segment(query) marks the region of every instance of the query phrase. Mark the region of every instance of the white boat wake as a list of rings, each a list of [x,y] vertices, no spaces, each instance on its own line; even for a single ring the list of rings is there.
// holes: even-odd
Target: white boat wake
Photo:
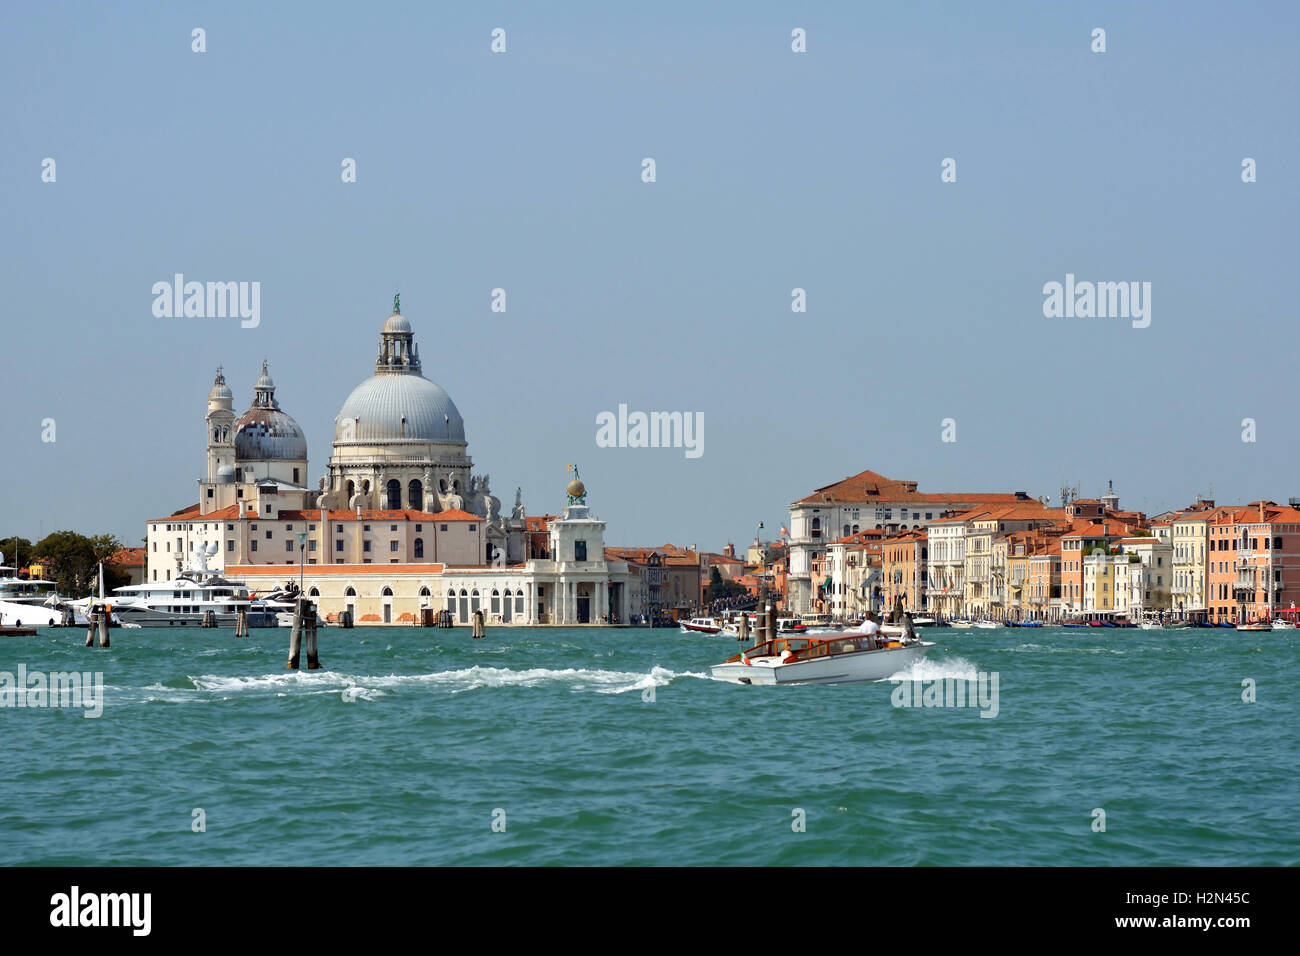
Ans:
[[[594,692],[604,694],[620,694],[667,686],[676,678],[710,679],[705,673],[675,672],[656,665],[646,672],[577,668],[534,668],[518,670],[502,667],[474,666],[455,670],[406,675],[356,675],[326,670],[238,676],[206,675],[186,677],[192,688],[154,684],[142,689],[157,696],[150,698],[175,702],[213,696],[270,693],[280,696],[291,694],[343,694],[347,701],[374,699],[405,688],[438,688],[454,694],[489,688],[567,685],[572,692]]]

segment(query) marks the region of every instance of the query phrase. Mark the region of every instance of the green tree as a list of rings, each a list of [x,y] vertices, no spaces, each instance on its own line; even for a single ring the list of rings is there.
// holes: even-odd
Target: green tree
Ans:
[[[19,568],[30,560],[33,550],[31,542],[25,538],[13,536],[0,540],[0,551],[5,559],[0,563]]]
[[[743,592],[744,588],[735,582],[723,579],[716,564],[710,568],[710,579],[707,591],[707,597],[709,601],[733,597]]]
[[[33,549],[34,556],[49,561],[50,574],[57,583],[59,591],[66,596],[81,597],[97,591],[97,563],[107,560],[122,547],[122,542],[114,535],[85,536],[73,531],[57,531],[41,539]],[[127,583],[129,575],[110,564],[105,563],[105,586],[107,591]]]

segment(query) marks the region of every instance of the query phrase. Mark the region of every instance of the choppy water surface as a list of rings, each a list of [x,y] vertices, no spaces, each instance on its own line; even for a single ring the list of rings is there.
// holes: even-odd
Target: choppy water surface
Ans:
[[[1251,634],[1222,630],[1009,629],[928,631],[938,643],[916,677],[998,675],[998,716],[967,708],[895,708],[893,684],[753,688],[712,681],[707,666],[735,652],[734,641],[666,630],[495,629],[479,642],[456,630],[361,629],[321,631],[322,671],[286,672],[287,630],[262,630],[237,641],[229,630],[114,630],[110,650],[83,648],[80,630],[42,630],[37,637],[0,638],[0,671],[102,670],[106,686],[103,716],[85,720],[77,710],[0,709],[0,862],[8,864],[1289,864],[1300,863],[1296,817],[1300,668],[1296,632]],[[206,832],[191,831],[196,807],[205,812]],[[1255,703],[1242,702],[1247,677],[1257,684]],[[1092,831],[1097,808],[1105,811],[1106,833]]]

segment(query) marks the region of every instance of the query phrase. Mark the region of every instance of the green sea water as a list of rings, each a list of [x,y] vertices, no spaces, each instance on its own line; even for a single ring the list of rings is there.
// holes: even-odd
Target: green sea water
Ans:
[[[37,637],[0,638],[0,672],[102,670],[106,686],[102,717],[86,720],[79,709],[0,708],[0,863],[25,865],[822,864],[1297,865],[1300,861],[1300,829],[1296,825],[1300,667],[1297,631],[1254,634],[1222,630],[1003,629],[927,631],[937,644],[913,677],[998,675],[997,715],[969,707],[895,707],[896,684],[754,687],[712,681],[707,666],[735,652],[735,641],[667,630],[495,629],[475,642],[466,628],[321,630],[322,671],[286,672],[287,631],[270,629],[236,640],[230,630],[114,630],[111,649],[84,648],[80,630],[41,630]]]

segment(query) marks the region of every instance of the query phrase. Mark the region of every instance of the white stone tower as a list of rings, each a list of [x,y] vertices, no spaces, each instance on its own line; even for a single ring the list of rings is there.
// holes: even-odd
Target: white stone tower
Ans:
[[[224,378],[222,370],[219,366],[207,400],[207,412],[205,418],[207,438],[207,481],[218,482],[220,469],[229,467],[231,476],[235,465],[233,395]]]

